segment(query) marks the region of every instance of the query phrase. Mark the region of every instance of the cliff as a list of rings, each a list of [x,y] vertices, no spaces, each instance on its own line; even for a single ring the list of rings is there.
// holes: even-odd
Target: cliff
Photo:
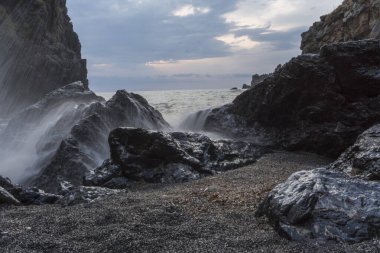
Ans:
[[[313,24],[308,31],[302,34],[302,39],[301,48],[304,53],[318,53],[322,46],[332,43],[366,39],[380,39],[380,0],[345,0],[342,4],[331,13],[321,17],[320,21]]]
[[[26,1],[20,0],[2,0],[0,6],[0,116],[8,116],[36,102],[46,94],[56,89],[75,81],[82,81],[87,89],[88,87],[86,61],[81,58],[81,45],[68,16],[65,0],[30,0]]]

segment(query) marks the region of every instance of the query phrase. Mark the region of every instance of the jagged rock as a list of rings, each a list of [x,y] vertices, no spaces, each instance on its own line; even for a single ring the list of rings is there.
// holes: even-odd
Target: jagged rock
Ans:
[[[260,83],[270,76],[270,74],[266,74],[258,75],[260,74],[255,74],[252,76],[251,87],[252,87]]]
[[[247,89],[251,88],[251,86],[246,84],[243,84],[242,89]]]
[[[61,188],[59,193],[62,195],[62,198],[56,203],[65,206],[69,206],[86,203],[90,203],[105,197],[111,196],[117,194],[119,194],[124,191],[117,190],[113,190],[105,188],[97,187],[88,187],[82,186],[76,187],[65,181],[61,183]]]
[[[12,184],[10,180],[0,176],[0,194],[1,195],[5,192],[7,197],[9,201],[4,203],[12,204],[35,205],[53,204],[57,202],[60,198],[60,196],[52,194],[46,193],[40,189],[34,188],[25,188]],[[0,204],[1,204],[1,196],[0,195]]]
[[[21,203],[11,194],[6,190],[0,186],[0,205],[4,204],[13,205],[17,205]]]
[[[232,104],[212,111],[205,122],[205,130],[228,133],[238,137],[250,138],[255,139],[257,132],[264,139],[277,146],[291,150],[303,150],[333,157],[337,157],[347,148],[354,143],[358,135],[380,120],[380,45],[378,40],[360,41],[334,44],[325,46],[321,49],[320,55],[302,55],[292,59],[291,61],[277,69],[272,76],[237,97]],[[241,129],[233,129],[234,126]]]
[[[236,168],[254,162],[259,157],[269,150],[259,146],[243,142],[237,142],[224,140],[214,141],[202,134],[176,132],[166,133],[135,128],[119,128],[112,131],[109,137],[109,142],[111,153],[111,159],[107,160],[102,166],[98,168],[91,174],[86,177],[85,182],[86,185],[95,185],[106,186],[113,179],[120,179],[124,177],[132,181],[143,181],[155,183],[162,183],[183,182],[198,179],[204,176]]]
[[[301,48],[304,53],[318,53],[322,46],[333,43],[374,38],[380,39],[380,0],[345,0],[339,7],[330,14],[321,17],[321,21],[313,24],[308,31],[302,34],[302,39]]]
[[[257,216],[266,215],[280,234],[292,240],[302,240],[315,239],[324,241],[333,240],[349,242],[354,243],[380,236],[380,184],[377,182],[370,182],[359,179],[354,179],[341,172],[337,172],[324,169],[317,169],[312,171],[302,171],[294,174],[284,183],[279,185],[273,190],[269,194],[261,204],[257,212]]]
[[[27,181],[27,185],[32,185],[49,192],[57,192],[61,182],[68,181],[75,186],[82,185],[84,175],[98,166],[108,157],[109,151],[107,143],[109,132],[115,128],[123,126],[129,126],[140,127],[150,129],[163,129],[169,126],[163,118],[161,114],[148,104],[144,98],[138,95],[124,91],[117,91],[113,98],[106,102],[97,102],[80,108],[74,124],[70,123],[70,132],[62,139],[53,138],[54,144],[49,141],[44,141],[43,144],[39,143],[41,152],[51,148],[58,139],[60,144],[46,160],[37,162],[37,167],[42,168],[38,173]],[[61,133],[61,122],[67,122],[66,117],[62,117],[53,128],[49,131],[47,136],[56,136],[56,133]],[[76,114],[70,113],[69,118]]]
[[[339,159],[330,166],[331,169],[342,171],[352,176],[359,176],[365,179],[372,180],[380,180],[380,125],[376,125],[363,133],[359,137],[355,144],[342,154]]]
[[[38,101],[44,95],[58,88],[75,81],[82,81],[86,90],[88,87],[86,61],[81,58],[81,45],[77,35],[73,30],[73,26],[67,14],[66,1],[62,0],[41,1],[37,0],[2,0],[0,4],[0,88],[0,115],[6,117]]]

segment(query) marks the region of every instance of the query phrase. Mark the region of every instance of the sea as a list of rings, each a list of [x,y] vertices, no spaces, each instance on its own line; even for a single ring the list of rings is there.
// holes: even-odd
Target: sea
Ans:
[[[149,103],[149,104],[161,113],[166,121],[175,129],[179,129],[183,121],[191,115],[199,111],[210,109],[231,103],[237,96],[243,92],[242,90],[216,89],[206,89],[204,90],[173,90],[151,91],[138,91],[132,92],[143,96]],[[116,93],[111,92],[96,93],[108,100]]]

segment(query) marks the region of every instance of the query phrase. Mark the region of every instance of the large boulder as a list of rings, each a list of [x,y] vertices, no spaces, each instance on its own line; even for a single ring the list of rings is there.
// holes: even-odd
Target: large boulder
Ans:
[[[36,102],[44,95],[71,82],[80,81],[88,88],[86,61],[81,58],[81,45],[77,35],[73,30],[73,26],[67,14],[66,0],[58,0],[42,1],[38,0],[1,0],[0,5],[0,99],[0,117],[6,117]]]
[[[111,158],[98,168],[86,178],[85,183],[89,185],[94,185],[122,187],[128,184],[128,180],[133,181],[144,181],[154,183],[164,183],[183,182],[201,178],[201,177],[236,168],[253,162],[268,150],[262,147],[248,143],[224,140],[214,141],[206,136],[200,134],[175,132],[167,133],[152,131],[136,128],[119,128],[112,131],[109,137],[109,142],[111,154]],[[128,179],[123,181],[124,178]]]
[[[272,190],[259,207],[257,216],[266,215],[279,233],[291,240],[304,240],[315,239],[321,241],[335,240],[340,242],[344,241],[354,243],[380,236],[380,186],[379,182],[371,182],[360,179],[354,179],[341,172],[323,169],[318,169],[311,171],[303,171],[295,173],[284,183],[279,185]]]
[[[316,22],[308,31],[302,34],[302,39],[301,48],[304,53],[318,53],[321,47],[328,44],[340,42],[359,40],[374,38],[380,39],[380,0],[345,0],[338,8],[328,15],[322,16],[320,22]]]
[[[264,140],[274,145],[291,150],[301,150],[313,152],[332,157],[336,157],[356,141],[357,136],[377,122],[380,122],[380,47],[379,40],[365,40],[352,42],[332,44],[323,47],[319,55],[302,55],[294,58],[286,64],[276,69],[273,75],[254,87],[238,96],[231,105],[215,109],[210,112],[203,129],[230,134],[236,137],[250,137],[254,140],[259,135],[259,140]]]

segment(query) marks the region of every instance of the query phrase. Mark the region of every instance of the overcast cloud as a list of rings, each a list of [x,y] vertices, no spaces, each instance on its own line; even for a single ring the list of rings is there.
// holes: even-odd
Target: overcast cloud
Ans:
[[[175,89],[225,88],[249,83],[252,73],[269,73],[278,65],[299,54],[300,34],[322,15],[330,12],[340,4],[341,0],[210,0],[89,0],[68,0],[69,13],[81,40],[83,57],[88,59],[90,86],[97,91],[112,91],[117,89],[140,90]]]

